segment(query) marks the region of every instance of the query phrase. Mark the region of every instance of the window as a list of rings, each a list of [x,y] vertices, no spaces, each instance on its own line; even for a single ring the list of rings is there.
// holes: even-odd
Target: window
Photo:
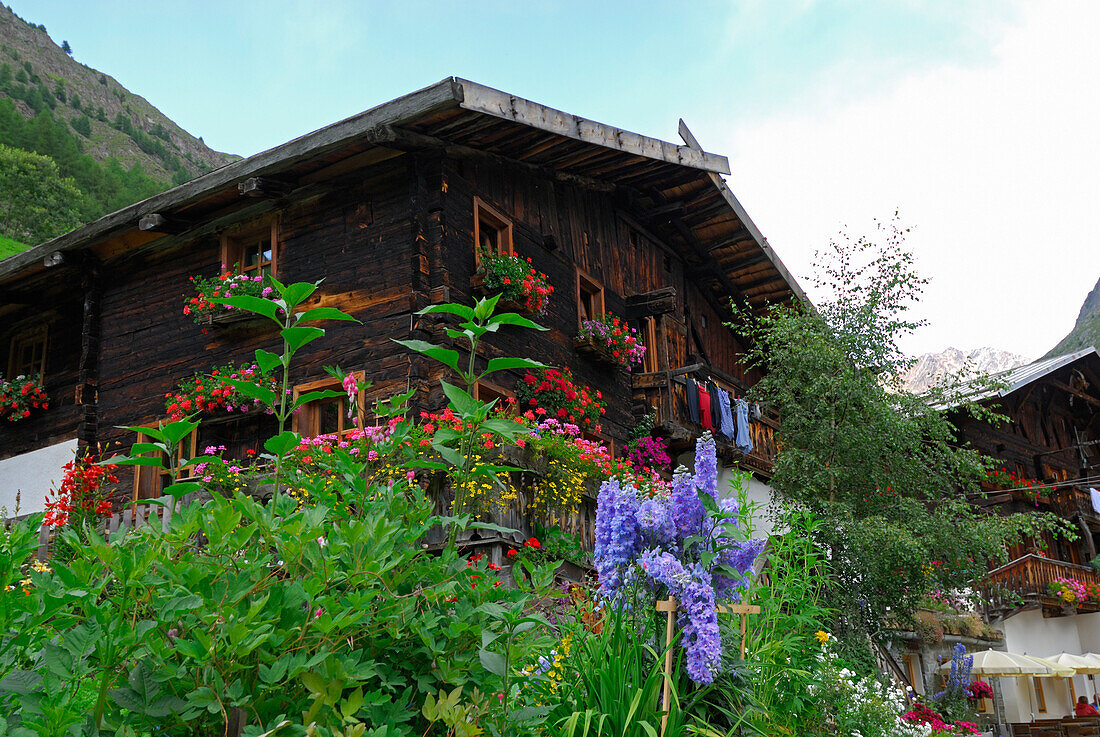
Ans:
[[[171,483],[171,475],[166,469],[150,466],[134,466],[134,500],[157,498],[162,495],[162,490]],[[198,435],[198,428],[180,442],[176,450],[172,465],[176,465],[197,455]],[[191,477],[194,473],[194,466],[182,469],[176,481],[181,481]],[[141,443],[152,441],[146,434],[139,432],[136,442]],[[155,457],[155,452],[137,454],[148,457]]]
[[[512,234],[512,224],[502,213],[488,205],[479,198],[474,197],[474,227],[475,261],[476,265],[480,266],[480,258],[482,253],[501,255],[513,253]]]
[[[252,276],[261,275],[276,275],[278,260],[278,223],[273,219],[269,224],[248,230],[230,231],[222,235],[221,244],[221,262],[230,270]]]
[[[647,373],[659,371],[658,359],[657,320],[656,316],[646,316],[641,319],[639,334],[640,341],[645,348],[642,361],[642,371]]]
[[[598,319],[605,312],[603,287],[594,279],[578,269],[577,274],[577,292],[579,321]]]
[[[13,378],[20,375],[30,377],[37,375],[41,376],[45,374],[46,361],[47,329],[44,325],[12,337],[9,356],[8,377]]]
[[[301,407],[294,417],[294,430],[304,436],[331,435],[342,436],[365,424],[365,397],[361,392],[349,416],[349,401],[346,395],[313,401]],[[310,392],[326,390],[343,391],[341,383],[332,377],[295,386],[293,395],[295,402],[300,395]],[[351,374],[358,381],[364,381],[364,372],[360,371]],[[356,417],[360,421],[358,425],[353,421]]]
[[[1037,711],[1041,713],[1046,713],[1047,709],[1045,701],[1045,697],[1043,692],[1042,679],[1034,676],[1032,679],[1036,695]]]
[[[485,403],[496,400],[497,404],[493,406],[495,411],[508,405],[508,400],[514,396],[512,392],[490,382],[484,381],[479,381],[474,387],[474,398]]]
[[[903,662],[909,682],[915,692],[921,695],[924,691],[924,687],[921,670],[919,662],[919,654],[913,653],[908,653],[903,656]]]

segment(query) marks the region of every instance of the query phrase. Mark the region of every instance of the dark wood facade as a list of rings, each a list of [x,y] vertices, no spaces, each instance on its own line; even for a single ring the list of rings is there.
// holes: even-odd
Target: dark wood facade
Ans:
[[[687,428],[677,375],[711,376],[738,394],[759,378],[743,366],[740,340],[724,326],[730,299],[753,309],[803,296],[716,173],[724,170],[722,157],[618,131],[514,98],[510,112],[489,110],[502,93],[460,80],[449,80],[216,172],[98,221],[0,264],[0,359],[4,364],[13,337],[46,323],[49,337],[45,382],[53,406],[24,422],[0,427],[0,460],[73,436],[84,444],[130,442],[132,435],[116,426],[147,424],[164,416],[164,396],[179,380],[217,365],[248,361],[257,348],[275,349],[277,336],[261,322],[201,328],[181,311],[191,275],[213,276],[220,268],[224,234],[273,227],[278,243],[277,273],[282,282],[325,280],[313,304],[337,306],[362,322],[326,324],[327,335],[298,354],[291,378],[296,385],[322,378],[327,364],[362,373],[374,383],[368,401],[416,388],[413,411],[441,407],[438,366],[397,346],[390,339],[412,337],[447,342],[438,320],[413,314],[430,303],[472,300],[475,200],[485,203],[510,221],[514,251],[548,275],[555,289],[544,333],[506,329],[488,341],[484,355],[523,355],[572,369],[578,380],[602,392],[609,404],[603,430],[608,440],[621,442],[648,407],[658,408],[661,431],[675,435]],[[576,352],[578,271],[602,285],[606,309],[633,321],[652,319],[656,358],[646,372],[611,370]],[[270,427],[265,417],[210,421],[200,442],[225,443],[240,450]],[[774,422],[764,419],[753,426],[760,448],[752,466],[766,474],[774,448]],[[558,125],[555,115],[568,117],[574,128]],[[508,389],[519,375],[496,380]]]
[[[1094,348],[1008,371],[1003,377],[1007,387],[982,399],[982,403],[1009,418],[1007,422],[995,424],[968,417],[955,418],[962,440],[1002,463],[1005,469],[1028,481],[1011,484],[986,484],[983,497],[974,501],[982,506],[1000,512],[1050,511],[1070,521],[1079,534],[1077,540],[1049,536],[1014,546],[1009,552],[1010,562],[990,574],[988,596],[995,609],[1009,610],[1022,598],[1037,603],[1047,595],[1046,586],[1058,575],[1090,583],[1100,581],[1099,575],[1088,564],[1100,552],[1100,513],[1093,506],[1090,488],[1100,488],[1100,356]]]

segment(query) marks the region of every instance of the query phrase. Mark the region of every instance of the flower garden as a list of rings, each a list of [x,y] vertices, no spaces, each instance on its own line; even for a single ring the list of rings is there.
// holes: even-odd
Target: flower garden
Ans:
[[[142,430],[146,439],[114,457],[84,457],[69,465],[44,521],[57,529],[53,556],[45,563],[34,558],[42,516],[33,515],[0,535],[0,732],[16,735],[315,735],[322,737],[594,736],[845,735],[895,737],[976,732],[964,707],[982,689],[958,663],[946,695],[920,707],[843,652],[827,628],[833,614],[821,604],[820,580],[830,560],[806,533],[821,523],[808,513],[788,509],[769,549],[767,586],[752,573],[765,543],[752,532],[746,474],[733,473],[730,488],[721,488],[713,439],[699,439],[692,468],[675,468],[662,440],[642,435],[618,458],[588,434],[599,430],[604,398],[575,382],[569,372],[516,358],[505,365],[525,370],[512,403],[483,403],[471,396],[474,384],[501,366],[490,360],[484,372],[462,371],[440,347],[413,340],[402,345],[447,363],[462,381],[442,384],[448,406],[411,419],[400,396],[375,407],[379,423],[337,436],[303,437],[285,428],[301,404],[341,392],[292,397],[279,393],[299,344],[289,338],[283,356],[258,351],[256,364],[223,367],[187,380],[165,400],[173,422]],[[164,502],[172,512],[170,524],[145,526],[105,539],[101,530],[120,467],[154,465],[165,478]],[[258,411],[272,415],[280,431],[239,458],[227,458],[224,446],[205,446],[195,458],[178,458],[175,449],[208,415]],[[512,534],[493,521],[495,510],[517,506],[520,495],[537,533],[494,554],[470,547],[470,533]],[[347,316],[294,310],[316,286],[273,283],[274,320],[287,337],[300,325]],[[425,310],[454,316],[473,353],[480,339],[501,324],[494,296],[472,307],[440,304]],[[564,525],[587,494],[596,496],[593,549]],[[564,562],[595,568],[595,578],[569,582],[559,577]],[[736,604],[757,607],[746,631],[728,609]],[[248,310],[250,300],[219,296],[216,303]],[[510,313],[507,325],[537,328]],[[266,484],[270,499],[252,493]]]

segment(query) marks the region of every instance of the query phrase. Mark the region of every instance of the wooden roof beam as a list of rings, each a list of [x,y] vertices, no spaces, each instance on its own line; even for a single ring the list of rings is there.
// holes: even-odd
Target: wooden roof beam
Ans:
[[[141,216],[138,222],[138,227],[140,231],[168,234],[174,235],[182,233],[191,227],[191,223],[187,221],[179,219],[159,213],[152,213]]]
[[[454,81],[462,87],[463,98],[459,105],[465,109],[508,120],[566,137],[620,151],[719,174],[730,174],[729,162],[726,157],[706,152],[690,145],[682,146],[627,131],[580,117],[457,77]]]
[[[271,198],[277,199],[289,195],[294,188],[293,184],[281,180],[264,177],[251,177],[238,183],[238,192],[240,196],[250,197]]]

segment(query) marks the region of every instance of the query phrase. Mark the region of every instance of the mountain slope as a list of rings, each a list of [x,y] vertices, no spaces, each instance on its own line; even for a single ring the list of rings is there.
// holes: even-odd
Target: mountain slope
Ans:
[[[83,144],[84,151],[99,163],[115,157],[127,169],[136,164],[154,180],[178,183],[240,158],[214,151],[182,129],[143,98],[128,91],[114,79],[71,58],[50,38],[42,27],[31,25],[21,19],[9,8],[0,3],[0,98],[10,97],[24,117],[31,119],[47,109],[55,119],[67,121]]]
[[[1067,354],[1091,346],[1100,347],[1100,279],[1085,299],[1074,327],[1045,357],[1052,357]]]
[[[903,377],[904,388],[913,393],[922,394],[946,377],[963,378],[968,375],[979,374],[990,374],[1028,363],[1024,357],[1005,351],[984,347],[966,352],[950,347],[939,353],[928,353],[921,356],[914,365]]]

